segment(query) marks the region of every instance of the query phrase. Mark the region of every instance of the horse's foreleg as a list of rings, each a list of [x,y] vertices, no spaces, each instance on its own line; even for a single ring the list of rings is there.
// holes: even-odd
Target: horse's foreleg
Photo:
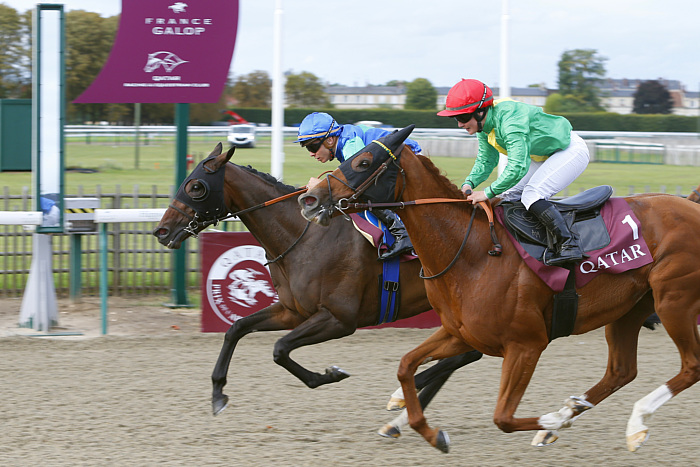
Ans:
[[[228,397],[223,393],[223,389],[227,382],[227,375],[231,359],[236,346],[240,339],[251,332],[283,330],[297,325],[301,318],[298,314],[286,308],[278,302],[257,312],[236,321],[225,333],[224,342],[212,374],[213,391],[212,398],[213,414],[217,415],[227,407]]]
[[[440,388],[453,372],[462,367],[479,360],[483,355],[481,352],[475,350],[441,360],[431,367],[419,373],[415,377],[415,383],[423,409],[426,407]],[[387,404],[387,411],[399,410],[405,407],[405,403],[402,390],[400,387],[391,395],[390,400]],[[434,393],[430,396],[422,396],[424,388],[428,386],[433,387]],[[440,383],[436,386],[432,384],[436,382]]]
[[[557,412],[551,413],[541,417],[541,424],[553,431],[541,431],[536,434],[531,444],[538,446],[544,446],[552,443],[558,439],[556,428],[551,427],[567,428],[571,426],[574,421],[586,411],[598,404],[618,390],[635,379],[637,372],[637,358],[638,336],[642,325],[648,317],[654,310],[654,301],[650,291],[632,307],[629,312],[616,321],[607,325],[605,329],[608,352],[608,363],[606,373],[598,383],[581,396],[577,397],[571,397],[565,401],[565,406]]]
[[[416,388],[420,391],[418,396],[421,407],[424,410],[441,388],[455,370],[472,362],[479,360],[483,355],[481,352],[475,350],[441,360],[434,366],[422,372],[415,376]],[[402,430],[408,423],[408,417],[407,412],[404,408],[400,415],[379,430],[378,434],[385,437],[398,438],[401,434]],[[400,387],[395,394],[400,393],[402,406],[405,406],[403,394]]]
[[[446,433],[438,429],[430,428],[424,416],[417,393],[415,381],[415,371],[421,363],[436,359],[443,359],[472,349],[460,339],[456,338],[448,333],[442,326],[418,347],[407,354],[401,360],[398,376],[405,398],[409,425],[419,433],[433,446],[444,452],[449,452],[449,439]]]
[[[350,376],[347,372],[335,366],[328,367],[324,374],[309,371],[290,358],[290,352],[297,348],[343,337],[352,334],[356,330],[355,326],[342,323],[328,309],[323,309],[313,315],[287,335],[277,341],[274,348],[274,361],[295,376],[310,388],[314,388],[326,384],[340,381]]]

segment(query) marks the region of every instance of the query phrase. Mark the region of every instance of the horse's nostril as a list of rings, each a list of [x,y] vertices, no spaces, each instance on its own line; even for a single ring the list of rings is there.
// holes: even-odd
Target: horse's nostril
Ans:
[[[304,201],[307,206],[310,206],[316,203],[316,198],[311,196],[308,196],[304,198]]]
[[[159,238],[162,238],[167,235],[168,231],[166,228],[157,228],[153,231],[153,235]]]

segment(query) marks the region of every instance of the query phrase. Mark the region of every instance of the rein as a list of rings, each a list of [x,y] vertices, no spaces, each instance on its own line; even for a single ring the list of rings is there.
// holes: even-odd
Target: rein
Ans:
[[[307,221],[306,227],[298,238],[294,241],[290,247],[281,254],[275,258],[265,263],[263,266],[266,266],[270,264],[275,263],[283,258],[296,246],[307,231],[312,221]]]
[[[423,272],[423,267],[421,264],[421,269],[419,273],[419,277],[423,279],[434,279],[440,277],[445,274],[448,270],[452,268],[461,254],[462,251],[466,243],[472,227],[476,212],[476,209],[473,209],[465,236],[461,245],[457,253],[453,259],[447,267],[441,272],[437,274],[430,276],[425,276]],[[491,254],[491,252],[488,253]]]
[[[340,199],[337,204],[337,209],[344,213],[344,210],[351,208],[356,209],[366,209],[392,207],[398,207],[402,209],[407,206],[439,203],[472,202],[466,199],[440,198],[428,198],[410,201],[383,203],[350,203],[348,199]],[[482,207],[486,213],[489,223],[489,228],[493,249],[488,251],[488,254],[492,256],[500,256],[502,252],[502,246],[499,241],[495,232],[493,212],[489,203],[481,201],[477,204]],[[448,266],[446,270],[435,276],[424,278],[429,279],[437,277],[443,274],[454,265],[455,260],[460,255],[470,231],[476,210],[474,209],[472,215],[465,237],[464,241],[452,263]]]
[[[198,238],[199,232],[212,225],[216,226],[221,221],[234,217],[238,217],[242,214],[263,208],[301,194],[307,191],[308,187],[304,187],[296,191],[239,211],[233,213],[229,213],[221,217],[216,217],[212,220],[208,219],[202,219],[197,212],[192,216],[181,209],[175,206],[171,203],[169,207],[175,210],[190,220],[187,227],[184,230],[190,234],[193,238]],[[290,247],[277,257],[267,262],[264,266],[277,262],[283,258],[298,244],[309,228],[310,222],[309,220],[300,236],[294,241]]]
[[[272,205],[292,197],[305,193],[308,189],[306,186],[296,191],[273,199],[259,204],[230,214],[222,218],[218,219],[218,221],[224,220],[233,217],[240,217],[240,214],[242,214]]]
[[[229,213],[223,216],[212,219],[204,219],[195,211],[194,217],[188,214],[171,203],[169,206],[189,219],[191,220],[185,230],[193,237],[198,239],[199,232],[212,225],[216,226],[220,222],[233,217],[238,217],[242,214],[266,207],[277,203],[305,192],[309,189],[305,187],[296,191],[239,211],[233,213]]]

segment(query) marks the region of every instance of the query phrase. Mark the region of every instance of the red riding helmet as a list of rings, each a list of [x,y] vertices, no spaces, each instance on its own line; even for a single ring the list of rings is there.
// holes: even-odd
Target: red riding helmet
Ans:
[[[480,81],[473,79],[463,79],[453,86],[448,93],[446,100],[446,109],[437,113],[440,116],[454,116],[468,113],[472,113],[485,108],[493,104],[493,94],[490,88]]]

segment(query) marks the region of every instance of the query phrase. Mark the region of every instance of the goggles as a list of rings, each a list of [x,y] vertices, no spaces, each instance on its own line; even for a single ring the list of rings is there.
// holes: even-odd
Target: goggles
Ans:
[[[454,119],[460,123],[465,124],[469,122],[473,117],[474,113],[464,113],[466,114],[461,114],[454,116]]]
[[[323,143],[329,136],[335,124],[335,120],[333,119],[325,135],[321,138],[317,140],[309,140],[312,141],[304,145],[302,142],[302,147],[306,148],[310,153],[314,153],[318,151]]]
[[[313,153],[318,152],[318,151],[325,140],[325,136],[323,139],[311,140],[312,141],[302,146],[306,149],[311,153]]]

